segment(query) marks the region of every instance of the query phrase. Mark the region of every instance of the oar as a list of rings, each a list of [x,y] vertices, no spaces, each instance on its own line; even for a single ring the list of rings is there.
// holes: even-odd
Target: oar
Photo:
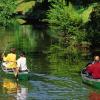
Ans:
[[[15,77],[18,81],[18,72],[16,70],[12,69]]]
[[[3,57],[8,47],[10,42],[8,42],[7,45],[6,45],[4,50],[2,54],[2,64],[3,62]]]
[[[8,46],[6,46],[2,54],[2,58],[3,57]]]
[[[3,62],[3,57],[8,46],[8,45],[7,43],[6,47],[5,47],[3,52],[1,56],[2,58],[1,65]],[[8,43],[9,43],[9,42],[8,41]]]
[[[8,42],[2,54],[3,57],[8,47],[8,44],[11,42]]]

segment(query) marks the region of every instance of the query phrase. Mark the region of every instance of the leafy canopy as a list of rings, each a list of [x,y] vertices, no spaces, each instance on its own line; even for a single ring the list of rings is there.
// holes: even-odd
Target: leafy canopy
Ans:
[[[16,5],[15,0],[0,0],[0,25],[4,26],[8,26],[8,24],[12,23],[13,19],[12,21],[12,14],[13,14],[16,7]]]

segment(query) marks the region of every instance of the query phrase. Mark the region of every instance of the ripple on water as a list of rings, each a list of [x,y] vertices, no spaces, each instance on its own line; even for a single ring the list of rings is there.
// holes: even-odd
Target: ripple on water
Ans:
[[[28,97],[30,98],[34,97],[34,99],[39,100],[87,100],[88,94],[88,88],[87,90],[84,86],[83,88],[83,85],[75,81],[74,81],[70,78],[65,77],[61,77],[51,76],[43,74],[36,74],[35,72],[35,75],[39,77],[36,78],[41,77],[42,77],[41,80],[37,81],[39,80],[30,80],[30,82],[34,88],[29,94]]]

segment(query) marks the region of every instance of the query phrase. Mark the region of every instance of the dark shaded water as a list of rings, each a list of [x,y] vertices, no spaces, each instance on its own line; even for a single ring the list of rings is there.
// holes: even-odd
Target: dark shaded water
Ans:
[[[15,82],[17,81],[13,79],[9,79],[5,77],[1,77],[0,75],[0,100],[100,100],[100,99],[94,99],[96,98],[100,98],[100,91],[84,84],[83,84],[79,73],[77,72],[73,72],[69,75],[68,71],[70,68],[69,64],[69,69],[64,66],[63,67],[64,63],[63,61],[62,64],[55,63],[51,64],[43,53],[42,51],[47,49],[47,46],[48,48],[50,42],[49,38],[46,34],[45,31],[39,31],[33,30],[31,26],[20,26],[20,28],[18,27],[15,29],[8,31],[10,30],[5,30],[1,28],[0,35],[0,49],[2,53],[6,47],[9,48],[13,46],[14,46],[18,49],[16,50],[20,50],[22,49],[28,52],[31,52],[31,56],[29,56],[27,57],[28,61],[28,65],[31,71],[30,76],[30,80],[28,81],[21,81]],[[74,68],[77,65],[73,65]],[[45,38],[46,35],[46,39]],[[49,40],[49,44],[48,42]]]

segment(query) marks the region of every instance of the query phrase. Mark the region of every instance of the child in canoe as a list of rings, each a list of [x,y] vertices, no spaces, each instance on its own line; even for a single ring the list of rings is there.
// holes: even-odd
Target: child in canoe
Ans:
[[[25,52],[21,51],[19,59],[17,61],[17,73],[20,71],[27,71],[28,70],[27,67],[27,63],[25,55]]]

